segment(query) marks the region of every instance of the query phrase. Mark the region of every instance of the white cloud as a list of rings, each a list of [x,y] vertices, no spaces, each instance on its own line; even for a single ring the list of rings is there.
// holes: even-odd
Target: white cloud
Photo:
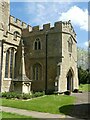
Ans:
[[[46,2],[41,3],[43,2],[35,2],[37,3],[34,2],[32,3],[30,3],[26,5],[26,10],[29,17],[30,15],[30,23],[33,24],[39,24],[39,25],[50,22],[51,24],[57,21],[58,21],[59,17],[61,12],[66,11],[67,11],[70,6],[72,3],[70,2],[64,3],[66,2],[55,2],[57,3],[53,2],[50,3]]]
[[[86,9],[82,9],[76,6],[71,7],[67,12],[65,12],[61,13],[61,15],[59,19],[59,20],[63,20],[68,21],[66,20],[71,20],[72,24],[78,26],[82,29],[86,31],[88,31],[88,10]]]
[[[84,44],[87,48],[88,46],[88,42],[87,40]]]

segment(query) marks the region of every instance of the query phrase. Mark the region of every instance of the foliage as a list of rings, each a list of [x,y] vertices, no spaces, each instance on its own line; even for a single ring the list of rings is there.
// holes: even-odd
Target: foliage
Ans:
[[[81,66],[82,69],[87,69],[88,67],[88,49],[86,49],[78,47],[77,50],[77,63],[79,68]]]
[[[2,105],[5,106],[16,108],[24,109],[29,110],[37,111],[42,112],[46,112],[55,114],[59,114],[60,112],[59,110],[61,109],[59,108],[65,105],[69,105],[74,103],[75,101],[75,97],[73,96],[59,95],[45,95],[47,96],[36,98],[37,99],[33,99],[26,101],[11,99],[4,99],[3,97],[2,101]]]
[[[79,90],[87,92],[90,92],[90,84],[80,84]]]
[[[33,97],[29,94],[24,94],[26,93],[22,94],[22,99],[31,99]]]
[[[88,84],[86,83],[90,84],[90,71],[89,70],[85,70],[80,67],[78,68],[78,72],[79,84]]]
[[[39,97],[45,95],[45,93],[43,92],[34,92],[36,93],[32,94],[33,99],[35,97]]]
[[[4,97],[8,99],[14,98],[21,99],[29,99],[42,96],[46,94],[43,92],[36,92],[31,95],[32,94],[26,94],[24,93],[22,94],[14,92],[3,92],[2,95],[2,97]]]

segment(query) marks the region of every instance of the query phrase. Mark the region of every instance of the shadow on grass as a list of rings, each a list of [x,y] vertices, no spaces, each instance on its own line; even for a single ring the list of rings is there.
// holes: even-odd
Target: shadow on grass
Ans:
[[[77,118],[78,119],[90,119],[90,104],[88,103],[84,104],[83,104],[69,105],[63,106],[59,108],[59,110],[60,112],[65,114],[66,115]]]

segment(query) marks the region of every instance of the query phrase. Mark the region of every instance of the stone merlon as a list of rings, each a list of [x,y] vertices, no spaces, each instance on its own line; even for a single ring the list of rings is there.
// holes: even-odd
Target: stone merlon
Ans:
[[[20,29],[31,28],[31,26],[27,24],[26,23],[21,21],[21,20],[18,19],[13,16],[10,15],[9,20],[10,24],[14,25],[14,26],[22,28]]]

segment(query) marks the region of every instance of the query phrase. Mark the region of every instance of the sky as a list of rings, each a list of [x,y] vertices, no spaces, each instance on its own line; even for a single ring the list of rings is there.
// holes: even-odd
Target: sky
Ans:
[[[42,24],[51,23],[51,26],[55,25],[54,24],[54,22],[61,21],[66,21],[71,20],[71,22],[77,35],[77,46],[82,48],[86,48],[87,50],[88,43],[88,39],[90,39],[90,38],[88,38],[88,6],[88,2],[87,0],[83,2],[72,2],[72,0],[67,0],[67,3],[66,0],[62,2],[61,1],[57,2],[53,0],[46,0],[47,1],[43,2],[45,0],[40,1],[35,0],[31,1],[32,0],[26,0],[27,2],[20,0],[15,0],[17,1],[11,0],[10,7],[10,14],[29,24],[32,26],[40,25],[40,26],[44,25]]]

